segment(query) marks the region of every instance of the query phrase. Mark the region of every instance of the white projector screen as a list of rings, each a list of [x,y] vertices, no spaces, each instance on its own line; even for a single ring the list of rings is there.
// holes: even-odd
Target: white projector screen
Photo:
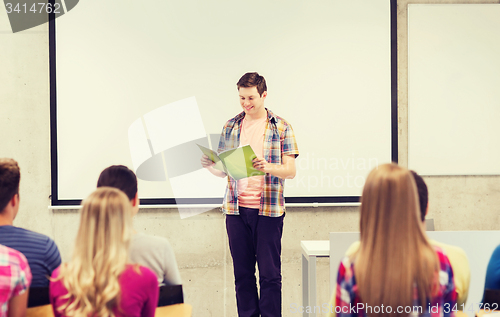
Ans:
[[[224,193],[225,180],[213,177],[199,165],[201,153],[194,144],[202,137],[210,136],[212,147],[216,149],[218,136],[225,122],[241,112],[236,83],[245,72],[256,71],[266,78],[268,90],[265,106],[288,121],[294,129],[300,154],[296,161],[297,173],[295,179],[286,181],[285,194],[288,203],[335,202],[354,202],[358,200],[366,176],[371,169],[396,157],[393,144],[395,105],[391,96],[396,84],[391,78],[391,4],[390,0],[280,1],[152,1],[145,3],[112,0],[108,1],[82,0],[72,11],[51,23],[51,76],[53,205],[76,204],[94,189],[100,172],[109,165],[122,164],[134,169],[139,177],[139,195],[142,204],[163,204],[186,198],[188,202],[207,203],[220,201]],[[196,168],[183,170],[180,164],[196,163]],[[147,173],[138,165],[149,158]]]
[[[408,67],[409,101],[408,166],[423,175],[500,175],[500,127],[498,123],[500,119],[500,44],[500,4],[408,4]]]

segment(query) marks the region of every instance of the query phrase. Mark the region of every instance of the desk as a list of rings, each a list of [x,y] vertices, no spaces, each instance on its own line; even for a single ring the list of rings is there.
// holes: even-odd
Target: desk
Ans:
[[[303,307],[311,306],[312,307],[316,305],[316,257],[329,257],[330,245],[330,240],[311,240],[309,241],[301,241],[302,257],[302,283]],[[304,309],[303,317],[311,316],[310,317],[316,316],[315,312],[309,313],[311,314],[306,313],[306,309]]]
[[[47,305],[39,306],[35,307],[27,308],[26,315],[26,317],[54,317],[52,306],[53,305],[49,304]]]
[[[191,317],[192,315],[192,306],[188,304],[182,303],[184,304],[176,304],[167,306],[159,307],[156,309],[155,313],[155,317]]]
[[[493,314],[496,316],[500,316],[500,311],[496,310],[492,310],[486,311],[482,309],[478,311],[477,311],[475,315],[477,317],[483,317],[484,315]],[[456,317],[460,317],[462,316],[458,316]]]

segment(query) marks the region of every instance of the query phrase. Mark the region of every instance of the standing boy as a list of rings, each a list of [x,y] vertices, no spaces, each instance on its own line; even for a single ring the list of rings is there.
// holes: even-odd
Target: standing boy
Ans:
[[[237,84],[242,112],[225,123],[217,150],[220,152],[246,144],[250,144],[257,157],[253,162],[253,166],[259,170],[265,172],[265,176],[254,176],[237,181],[229,177],[222,208],[226,216],[226,226],[234,269],[238,313],[240,317],[271,316],[281,316],[281,287],[282,283],[281,270],[281,241],[285,211],[284,202],[284,180],[294,178],[296,172],[295,159],[299,154],[293,130],[290,124],[263,106],[267,95],[267,86],[264,78],[257,73],[247,73],[240,78]],[[206,155],[201,160],[203,167],[208,168],[215,176],[226,177],[226,173],[213,169],[213,163]],[[260,299],[257,290],[255,268],[256,262],[259,269]]]

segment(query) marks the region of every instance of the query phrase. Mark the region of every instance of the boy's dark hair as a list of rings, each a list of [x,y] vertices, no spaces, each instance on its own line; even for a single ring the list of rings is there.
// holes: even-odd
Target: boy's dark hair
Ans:
[[[261,76],[256,72],[252,72],[244,74],[237,83],[238,90],[241,87],[247,88],[252,87],[257,87],[257,90],[261,97],[263,93],[263,92],[267,91],[267,87],[266,82],[263,76]]]
[[[127,167],[122,165],[113,165],[103,170],[100,175],[97,183],[97,187],[107,186],[112,187],[119,189],[125,193],[130,200],[134,199],[137,193],[137,178],[134,172]]]
[[[15,194],[19,194],[20,174],[20,169],[17,162],[15,160],[8,158],[1,158],[0,161],[0,212],[2,212]]]
[[[425,221],[426,212],[428,203],[428,190],[427,186],[422,177],[412,170],[409,172],[411,172],[414,178],[417,187],[419,200],[421,216],[421,221]]]

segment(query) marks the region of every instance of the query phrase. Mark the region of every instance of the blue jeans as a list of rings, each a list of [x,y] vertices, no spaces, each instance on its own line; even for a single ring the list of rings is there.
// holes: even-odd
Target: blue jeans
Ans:
[[[281,243],[284,215],[280,217],[274,217],[258,216],[259,210],[239,206],[240,215],[226,215],[226,226],[231,254],[233,259],[237,304],[239,317],[281,317],[282,298],[281,291],[282,287],[281,266]],[[255,271],[256,262],[259,268],[260,300],[257,289]]]

